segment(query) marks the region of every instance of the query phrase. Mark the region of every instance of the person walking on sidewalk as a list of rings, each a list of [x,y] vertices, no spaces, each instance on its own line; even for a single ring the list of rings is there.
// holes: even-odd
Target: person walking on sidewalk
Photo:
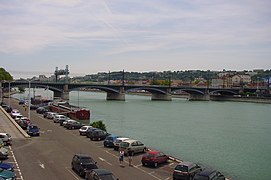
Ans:
[[[121,148],[120,150],[119,155],[120,166],[124,166],[123,162],[124,160],[124,152]]]
[[[133,151],[130,149],[128,149],[127,155],[128,153],[129,166],[132,166],[132,161]]]

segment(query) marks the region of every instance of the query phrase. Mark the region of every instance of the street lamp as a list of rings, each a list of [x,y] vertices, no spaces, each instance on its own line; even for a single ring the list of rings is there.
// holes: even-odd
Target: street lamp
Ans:
[[[10,81],[8,82],[9,84],[9,102],[8,100],[9,104],[9,108],[10,106]]]
[[[29,79],[29,91],[28,104],[28,117],[30,121],[30,107],[31,99],[30,92],[31,82]]]

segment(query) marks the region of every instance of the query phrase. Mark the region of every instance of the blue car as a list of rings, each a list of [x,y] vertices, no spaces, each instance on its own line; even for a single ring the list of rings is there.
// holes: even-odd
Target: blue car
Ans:
[[[2,161],[0,161],[0,168],[6,170],[10,171],[14,171],[14,166],[13,165],[9,163],[5,163]]]
[[[28,124],[27,130],[27,134],[29,134],[31,136],[39,136],[40,134],[40,132],[38,126],[34,125],[35,124],[30,124],[29,126]]]
[[[121,136],[114,135],[110,134],[112,135],[107,136],[103,143],[104,145],[104,147],[112,147],[113,149],[114,146],[113,142],[117,140],[116,139],[120,137]]]

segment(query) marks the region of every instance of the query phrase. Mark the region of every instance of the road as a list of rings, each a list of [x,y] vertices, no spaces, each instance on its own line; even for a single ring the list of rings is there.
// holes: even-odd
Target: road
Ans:
[[[78,153],[89,154],[97,162],[97,166],[111,171],[121,180],[165,180],[172,179],[172,172],[177,163],[173,161],[161,166],[157,168],[143,167],[140,161],[143,154],[135,155],[133,158],[133,167],[128,166],[128,158],[125,158],[125,167],[120,167],[118,159],[118,152],[112,149],[103,147],[103,141],[92,141],[84,136],[80,136],[78,130],[67,130],[58,124],[52,122],[52,120],[46,119],[41,115],[36,113],[35,111],[31,111],[31,122],[37,124],[40,128],[41,134],[39,137],[25,138],[13,138],[12,150],[16,159],[21,176],[17,175],[18,179],[27,180],[39,179],[40,180],[45,180],[49,179],[54,180],[76,180],[81,179],[71,168],[71,160],[74,154]],[[27,116],[28,112],[24,110],[23,106],[19,106],[17,100],[11,99],[11,106],[18,109],[23,115]]]

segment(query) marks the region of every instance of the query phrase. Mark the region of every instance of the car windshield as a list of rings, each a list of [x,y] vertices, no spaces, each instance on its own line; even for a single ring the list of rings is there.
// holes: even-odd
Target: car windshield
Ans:
[[[106,174],[104,175],[100,175],[100,179],[103,180],[116,180],[116,178],[110,174]]]
[[[121,145],[123,147],[129,147],[129,143],[125,142],[122,142]]]
[[[86,130],[88,128],[84,126],[80,128],[82,129],[80,130]]]
[[[144,156],[149,158],[154,157],[155,157],[155,154],[146,153]]]
[[[86,164],[93,163],[93,160],[90,158],[88,157],[84,157],[86,158],[82,158],[81,161],[82,164]]]
[[[30,130],[31,129],[35,130],[39,128],[36,126],[30,126]]]
[[[180,165],[178,165],[175,167],[175,171],[176,170],[184,172],[188,172],[188,167],[186,166]]]

